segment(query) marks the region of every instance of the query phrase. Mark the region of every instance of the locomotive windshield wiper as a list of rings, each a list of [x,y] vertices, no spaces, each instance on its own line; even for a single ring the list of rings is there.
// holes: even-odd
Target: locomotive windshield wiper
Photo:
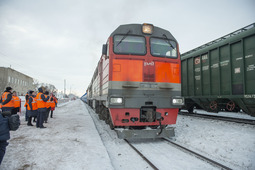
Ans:
[[[121,45],[121,43],[127,36],[131,31],[130,29],[123,37],[116,46],[117,47],[120,43]]]
[[[176,51],[175,47],[172,45],[168,38],[164,33],[163,35],[166,39],[166,41],[172,48],[173,49]]]

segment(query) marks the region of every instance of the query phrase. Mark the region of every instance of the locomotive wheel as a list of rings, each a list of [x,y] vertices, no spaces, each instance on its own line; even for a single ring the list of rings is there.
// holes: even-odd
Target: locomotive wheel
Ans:
[[[226,109],[229,111],[233,111],[235,108],[235,103],[233,101],[229,101],[226,105]]]
[[[104,120],[104,112],[103,114],[104,110],[104,107],[101,105],[99,108],[99,114],[98,112],[99,118],[100,120]]]
[[[115,129],[114,128],[112,121],[110,119],[109,125],[111,130]]]
[[[98,115],[100,120],[103,120],[102,115],[100,114]]]
[[[110,120],[109,122],[110,115],[109,117],[109,113],[105,108],[104,113],[106,118],[105,119],[105,123],[108,124],[109,124]]]
[[[210,104],[210,109],[213,111],[217,111],[218,105],[216,101],[212,101]]]

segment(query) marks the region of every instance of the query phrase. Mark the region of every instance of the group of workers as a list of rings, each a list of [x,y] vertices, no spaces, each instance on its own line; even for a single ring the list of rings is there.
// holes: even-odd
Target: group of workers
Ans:
[[[56,97],[52,94],[50,96],[48,91],[45,91],[43,94],[43,89],[39,87],[37,95],[36,92],[31,90],[26,94],[26,101],[24,107],[26,107],[26,120],[28,121],[27,125],[29,126],[33,126],[32,121],[33,116],[35,121],[35,118],[37,118],[36,125],[37,128],[47,128],[43,126],[43,123],[47,123],[50,111],[51,111],[50,117],[53,118],[53,112],[55,109],[56,104],[57,106],[58,101]]]
[[[50,110],[51,112],[51,119],[53,116],[53,112],[58,102],[57,98],[52,94],[50,96],[48,91],[43,92],[43,91],[42,87],[40,87],[37,94],[34,90],[29,90],[27,94],[26,95],[26,101],[24,106],[26,107],[26,121],[28,121],[27,125],[29,126],[33,126],[32,123],[32,118],[37,118],[36,123],[36,127],[41,129],[46,128],[43,124],[43,123],[47,123],[47,122],[49,115]],[[0,110],[0,166],[4,156],[6,148],[8,144],[7,140],[10,140],[9,125],[8,123],[9,119],[3,115],[6,113],[11,113],[9,114],[14,115],[21,111],[21,100],[17,95],[15,91],[12,92],[12,88],[10,87],[6,87],[6,89],[0,97],[0,108],[2,112]]]

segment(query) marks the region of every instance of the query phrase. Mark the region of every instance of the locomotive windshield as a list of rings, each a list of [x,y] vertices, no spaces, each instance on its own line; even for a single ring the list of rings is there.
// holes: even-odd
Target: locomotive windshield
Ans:
[[[176,42],[168,39],[152,38],[150,40],[151,49],[151,53],[153,56],[164,57],[173,58],[177,58],[177,55]]]
[[[114,53],[119,54],[129,54],[140,55],[144,55],[146,54],[146,50],[145,37],[140,36],[124,35],[115,35],[114,38]]]

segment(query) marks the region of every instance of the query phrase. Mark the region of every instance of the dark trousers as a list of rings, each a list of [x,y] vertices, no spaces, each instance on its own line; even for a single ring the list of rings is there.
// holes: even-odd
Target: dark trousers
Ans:
[[[12,109],[14,108],[11,108],[7,107],[9,108],[2,107],[2,112],[8,111],[12,112]]]
[[[50,117],[53,118],[53,110],[51,110],[51,114]]]
[[[25,120],[26,121],[28,121],[28,114],[27,105],[26,107]]]
[[[6,141],[0,141],[0,166],[5,154],[6,148],[8,146],[8,142]]]
[[[12,109],[12,114],[17,114],[18,111],[19,113],[19,107],[15,108]]]
[[[45,119],[47,109],[45,108],[42,108],[38,109],[37,119],[36,126],[37,127],[43,128],[41,127],[43,127],[43,123]]]
[[[49,113],[51,108],[47,108],[47,109],[44,121],[47,122],[48,121]]]

